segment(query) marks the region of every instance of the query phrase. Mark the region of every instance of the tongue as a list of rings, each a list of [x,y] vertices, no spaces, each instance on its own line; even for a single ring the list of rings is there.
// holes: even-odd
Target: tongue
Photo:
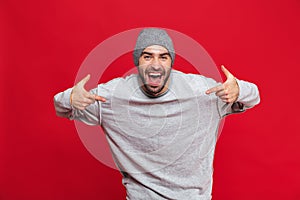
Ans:
[[[152,86],[159,86],[161,81],[161,77],[154,77],[148,76],[149,80],[148,84]]]

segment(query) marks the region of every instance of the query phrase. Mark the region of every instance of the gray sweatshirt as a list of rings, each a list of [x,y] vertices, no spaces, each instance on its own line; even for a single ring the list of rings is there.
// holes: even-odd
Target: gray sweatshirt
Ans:
[[[204,91],[219,84],[212,79],[200,75],[188,74],[173,70],[170,77],[171,81],[167,93],[157,98],[152,98],[145,95],[140,88],[138,82],[138,75],[134,74],[124,78],[116,78],[90,91],[107,99],[106,103],[96,102],[82,111],[71,108],[70,99],[71,88],[54,96],[54,102],[57,115],[71,119],[79,120],[90,125],[99,125],[103,128],[115,162],[123,176],[123,183],[127,193],[126,200],[152,200],[166,199],[189,200],[211,200],[214,151],[218,135],[218,127],[221,119],[228,114],[241,112],[258,104],[260,100],[257,86],[245,81],[237,80],[240,90],[238,101],[232,104],[224,103],[214,94],[207,95]]]

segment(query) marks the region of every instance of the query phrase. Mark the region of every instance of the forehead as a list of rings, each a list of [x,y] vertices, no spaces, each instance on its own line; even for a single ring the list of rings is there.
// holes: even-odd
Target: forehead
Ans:
[[[142,51],[145,52],[157,54],[168,53],[168,51],[165,47],[158,45],[153,45],[149,46]]]

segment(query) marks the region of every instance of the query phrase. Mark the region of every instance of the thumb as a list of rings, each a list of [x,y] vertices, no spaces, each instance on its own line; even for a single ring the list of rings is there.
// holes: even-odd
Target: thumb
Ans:
[[[87,75],[87,76],[82,79],[82,80],[78,82],[78,85],[81,85],[83,88],[87,82],[88,82],[90,78],[90,74]]]
[[[224,65],[221,65],[221,68],[227,79],[233,77],[233,75],[226,69]]]

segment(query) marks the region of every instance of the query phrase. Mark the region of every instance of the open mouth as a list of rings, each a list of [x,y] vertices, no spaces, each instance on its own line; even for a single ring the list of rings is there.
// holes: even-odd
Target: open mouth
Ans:
[[[162,85],[163,80],[163,76],[162,73],[156,72],[151,72],[146,75],[146,76],[148,80],[147,79],[147,84],[151,87],[157,87],[161,85]]]

